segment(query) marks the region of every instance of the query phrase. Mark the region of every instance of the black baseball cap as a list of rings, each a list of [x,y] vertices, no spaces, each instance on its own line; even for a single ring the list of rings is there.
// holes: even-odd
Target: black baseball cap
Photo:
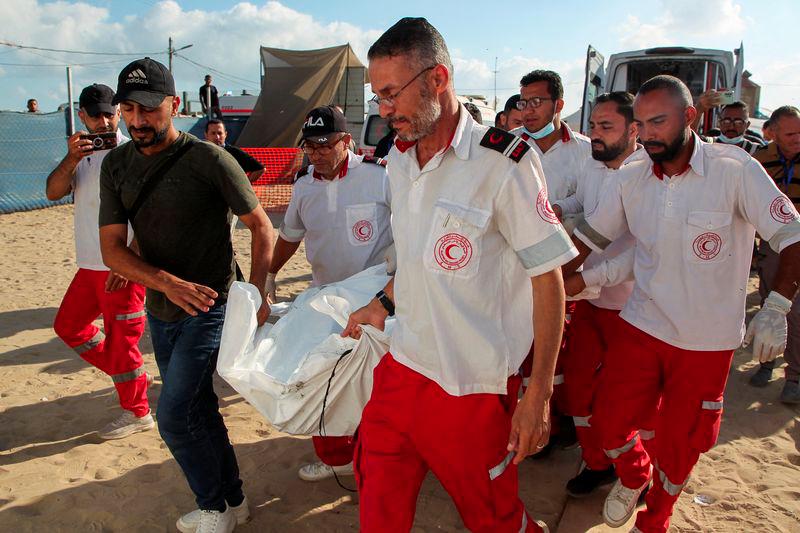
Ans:
[[[307,116],[302,128],[302,138],[318,144],[324,144],[328,142],[330,134],[340,132],[347,133],[347,122],[345,117],[342,112],[334,106],[331,105],[314,108]]]
[[[112,103],[117,104],[126,100],[130,100],[147,107],[158,107],[163,101],[166,96],[177,96],[173,77],[165,65],[146,57],[135,61],[125,67],[119,75],[118,80],[117,92]]]
[[[112,102],[115,94],[111,88],[103,84],[93,84],[84,88],[81,93],[79,99],[79,106],[84,109],[90,116],[95,117],[103,113],[116,114],[117,111],[115,106]]]

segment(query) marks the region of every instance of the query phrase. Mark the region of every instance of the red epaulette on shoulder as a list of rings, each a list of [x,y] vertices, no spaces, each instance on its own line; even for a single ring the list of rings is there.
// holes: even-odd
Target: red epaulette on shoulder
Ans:
[[[387,162],[385,159],[372,157],[372,156],[365,155],[363,158],[362,162],[367,163],[376,164],[385,167],[387,166]]]
[[[509,158],[518,163],[530,147],[523,139],[511,133],[491,126],[479,143],[482,146],[497,151]]]

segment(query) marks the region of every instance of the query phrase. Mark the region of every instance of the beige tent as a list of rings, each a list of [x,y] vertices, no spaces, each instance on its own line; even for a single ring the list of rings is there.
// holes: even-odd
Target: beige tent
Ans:
[[[315,50],[300,51],[261,47],[261,54],[264,70],[261,93],[252,114],[237,141],[237,145],[247,147],[292,147],[297,145],[304,118],[310,110],[318,106],[331,104],[338,105],[345,111],[351,134],[358,140],[364,120],[364,86],[367,76],[366,69],[356,56],[349,44],[340,46]]]

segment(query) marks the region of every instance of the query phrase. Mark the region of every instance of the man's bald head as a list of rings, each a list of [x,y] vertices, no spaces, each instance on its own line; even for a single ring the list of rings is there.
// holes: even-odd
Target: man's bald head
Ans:
[[[687,86],[679,79],[673,76],[667,75],[660,75],[652,78],[645,82],[639,89],[636,96],[645,95],[652,92],[660,90],[666,91],[684,109],[693,105],[692,96]]]

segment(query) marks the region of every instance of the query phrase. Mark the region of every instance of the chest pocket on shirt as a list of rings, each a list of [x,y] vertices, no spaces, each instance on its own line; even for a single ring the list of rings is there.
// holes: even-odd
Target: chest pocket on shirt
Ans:
[[[686,249],[686,257],[690,263],[698,264],[715,263],[723,261],[729,257],[731,245],[731,229],[732,217],[731,213],[715,212],[702,212],[698,211],[688,213],[687,224],[687,232],[685,245]]]
[[[478,269],[481,253],[481,239],[490,218],[490,213],[484,210],[459,204],[440,198],[435,204],[433,223],[424,252],[424,264],[429,271],[439,274],[445,274],[465,278],[474,276]]]
[[[349,243],[353,246],[365,246],[374,243],[377,238],[377,203],[367,203],[346,206],[346,227]]]

